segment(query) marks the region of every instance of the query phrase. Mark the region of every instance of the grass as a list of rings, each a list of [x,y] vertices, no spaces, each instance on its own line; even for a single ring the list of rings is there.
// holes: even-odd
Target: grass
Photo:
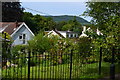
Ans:
[[[69,65],[71,64],[65,64],[53,66],[46,66],[42,64],[41,65],[33,66],[30,67],[30,78],[67,78],[65,79],[70,78],[70,67]],[[102,62],[102,71],[101,75],[98,75],[98,63],[86,64],[81,64],[77,63],[72,65],[72,78],[98,78],[106,76],[109,76],[110,69],[109,66],[110,68],[110,63],[104,62]],[[13,67],[6,69],[5,68],[2,72],[2,77],[5,78],[27,78],[28,76],[28,67],[26,66],[22,67],[16,68]],[[119,66],[120,68],[120,64],[118,65],[117,63],[116,65],[116,73],[120,73]]]

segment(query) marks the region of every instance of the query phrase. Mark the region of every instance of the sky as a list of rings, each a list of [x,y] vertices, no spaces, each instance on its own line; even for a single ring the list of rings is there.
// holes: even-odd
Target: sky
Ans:
[[[22,7],[24,7],[26,12],[30,12],[34,14],[47,15],[53,15],[51,16],[60,15],[68,15],[79,16],[85,19],[85,20],[89,21],[92,19],[90,17],[86,17],[86,19],[84,16],[80,16],[82,14],[84,14],[82,13],[86,10],[86,6],[85,2],[23,2],[21,3]],[[34,10],[35,10],[40,12],[31,11]],[[30,10],[31,9],[33,10]]]
[[[90,1],[88,0],[21,0],[19,1],[26,2],[81,2]]]

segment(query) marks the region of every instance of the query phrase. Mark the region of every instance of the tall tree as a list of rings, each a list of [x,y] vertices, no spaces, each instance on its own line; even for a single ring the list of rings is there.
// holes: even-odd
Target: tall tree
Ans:
[[[58,30],[62,30],[62,27],[67,24],[67,21],[59,21],[61,22],[57,22],[56,25],[56,29]]]
[[[2,21],[5,22],[19,21],[22,21],[23,12],[24,8],[22,8],[20,2],[2,2]]]
[[[120,2],[87,2],[86,8],[87,7],[86,11],[84,13],[85,16],[89,16],[92,17],[92,22],[100,28],[98,29],[101,29],[104,30],[102,29],[106,30],[108,26],[105,25],[109,22],[109,21],[113,19],[116,20],[119,18],[120,14]],[[115,25],[116,25],[115,22],[117,21],[112,21],[112,24]]]
[[[107,40],[109,44],[110,43],[114,44],[114,42],[119,42],[120,30],[120,26],[119,28],[120,24],[120,20],[119,15],[120,17],[120,2],[104,2],[106,3],[102,2],[87,2],[87,9],[84,13],[84,15],[89,16],[91,16],[93,19],[92,20],[95,25],[97,25],[98,29],[101,30],[106,37],[106,42]]]
[[[24,12],[23,19],[23,20],[29,27],[34,33],[37,33],[42,30],[42,31],[46,30],[50,30],[54,29],[56,25],[55,21],[51,20],[53,19],[48,17],[49,18],[47,18],[38,14],[34,15],[33,14],[28,12]]]
[[[92,21],[103,34],[103,36],[99,35],[95,36],[94,39],[94,43],[97,44],[98,47],[102,47],[101,46],[106,48],[110,50],[114,47],[115,48],[120,48],[120,2],[87,2],[87,9],[84,13],[85,16],[89,16],[93,18]]]
[[[24,12],[23,19],[23,20],[34,33],[38,31],[39,30],[35,27],[39,26],[37,24],[37,20],[34,20],[33,16],[34,18],[34,15],[32,13],[28,12]]]
[[[80,23],[76,20],[76,16],[71,20],[70,20],[65,24],[62,26],[61,30],[68,30],[81,33],[82,31],[82,27],[81,23]]]

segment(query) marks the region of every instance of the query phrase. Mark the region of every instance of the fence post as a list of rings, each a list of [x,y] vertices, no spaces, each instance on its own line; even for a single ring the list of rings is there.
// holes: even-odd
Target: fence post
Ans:
[[[30,80],[30,51],[28,51],[28,80]]]
[[[71,80],[72,76],[72,58],[73,50],[71,50],[70,59],[70,80]]]
[[[101,75],[101,68],[102,56],[102,47],[100,47],[100,54],[99,65],[99,75]]]
[[[115,58],[114,60],[114,55],[115,51],[114,50],[114,46],[112,49],[112,64],[110,66],[110,79],[115,80],[115,66],[114,62]]]

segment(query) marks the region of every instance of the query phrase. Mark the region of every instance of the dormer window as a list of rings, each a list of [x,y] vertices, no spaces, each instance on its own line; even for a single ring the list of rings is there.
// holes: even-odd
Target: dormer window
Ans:
[[[27,34],[20,34],[19,39],[23,39],[21,40],[25,39],[26,35]]]
[[[19,39],[23,41],[23,44],[27,43],[26,42],[26,34],[20,34]]]
[[[21,40],[23,36],[22,37],[22,33],[19,37],[20,41]]]

